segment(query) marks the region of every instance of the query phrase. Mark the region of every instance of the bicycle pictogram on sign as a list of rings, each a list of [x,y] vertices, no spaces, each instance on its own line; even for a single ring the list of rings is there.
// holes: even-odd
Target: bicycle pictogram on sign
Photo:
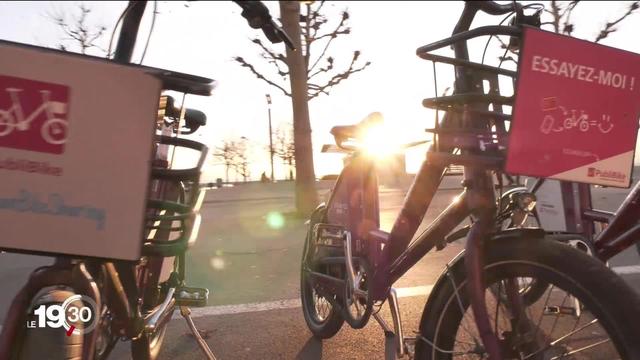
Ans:
[[[0,75],[0,147],[6,147],[47,153],[60,154],[64,152],[64,146],[68,138],[69,87],[62,85],[43,82],[9,76]]]

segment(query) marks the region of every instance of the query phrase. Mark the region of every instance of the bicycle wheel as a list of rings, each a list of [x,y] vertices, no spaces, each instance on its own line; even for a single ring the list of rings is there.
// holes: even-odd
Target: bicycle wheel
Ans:
[[[131,341],[131,350],[133,359],[140,360],[154,360],[158,358],[166,332],[167,322],[158,329],[152,333],[148,333],[144,331],[140,338]]]
[[[485,277],[487,285],[502,284],[513,279],[535,279],[549,284],[547,292],[534,304],[524,304],[523,311],[513,311],[514,307],[504,303],[490,291],[485,292],[486,299],[493,329],[497,331],[504,359],[640,359],[640,344],[636,340],[640,332],[640,328],[634,319],[640,318],[640,300],[635,292],[626,285],[623,280],[595,259],[566,245],[550,240],[511,239],[504,241],[490,241],[487,250]],[[424,309],[420,325],[420,333],[416,345],[416,359],[481,359],[486,356],[478,333],[465,289],[466,279],[463,255],[459,256],[435,286]]]
[[[60,328],[45,327],[43,328],[31,328],[24,330],[23,334],[15,348],[12,359],[19,360],[52,359],[69,360],[82,359],[83,336],[76,334],[66,335],[64,329]],[[40,293],[34,300],[32,308],[35,308],[41,305],[49,306],[54,305],[61,305],[65,300],[75,294],[71,291],[53,288]],[[28,321],[37,321],[36,317],[31,310],[27,318]],[[72,303],[79,307],[83,307],[82,302],[79,301]]]
[[[311,235],[313,230],[314,225],[323,221],[326,213],[326,207],[320,207],[312,213],[303,251],[301,270],[301,287],[300,287],[303,315],[309,329],[316,337],[323,339],[331,338],[339,331],[344,322],[340,309],[335,308],[330,300],[320,295],[316,290],[310,280],[308,275],[310,258],[314,248]]]

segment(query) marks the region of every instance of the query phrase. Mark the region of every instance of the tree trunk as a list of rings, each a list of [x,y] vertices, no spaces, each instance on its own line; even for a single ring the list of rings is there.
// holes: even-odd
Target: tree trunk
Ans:
[[[295,194],[296,207],[300,215],[307,216],[312,212],[317,205],[318,201],[315,185],[315,179],[311,133],[308,105],[307,80],[307,70],[301,44],[300,15],[300,1],[280,1],[281,20],[285,31],[292,39],[297,49],[293,51],[287,48],[287,62],[289,67],[294,123],[294,138],[296,171]]]

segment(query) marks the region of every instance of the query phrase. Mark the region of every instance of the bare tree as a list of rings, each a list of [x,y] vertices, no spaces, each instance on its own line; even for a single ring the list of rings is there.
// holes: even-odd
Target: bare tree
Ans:
[[[551,16],[550,20],[542,23],[541,25],[551,25],[554,32],[570,36],[573,36],[576,26],[572,14],[575,9],[579,5],[580,1],[560,1],[552,0],[550,3],[550,8],[543,11]],[[592,42],[597,43],[606,38],[612,33],[618,30],[617,26],[625,19],[637,11],[640,6],[640,1],[635,1],[630,3],[625,13],[613,20],[607,21]],[[505,52],[504,56],[498,57],[502,61],[509,61],[517,63],[515,58]],[[497,37],[500,42],[503,49],[507,49],[508,45],[498,37]],[[512,51],[509,48],[509,52],[517,55],[517,51]]]
[[[248,139],[244,137],[240,137],[239,139],[228,139],[223,141],[221,146],[216,146],[212,154],[214,158],[220,161],[225,168],[225,182],[229,182],[229,171],[233,170],[236,175],[242,177],[244,181],[247,181],[250,176],[248,157]]]
[[[349,34],[351,30],[348,24],[349,14],[345,9],[336,23],[331,23],[322,12],[325,1],[305,2],[305,11],[302,15],[300,1],[280,1],[280,9],[283,26],[299,50],[294,52],[289,49],[284,53],[273,50],[257,38],[251,41],[261,49],[261,55],[271,66],[273,75],[269,75],[248,62],[242,57],[238,56],[235,60],[254,74],[257,78],[278,89],[284,94],[291,97],[294,116],[294,131],[296,178],[296,208],[300,214],[307,215],[314,209],[317,203],[311,134],[308,107],[308,101],[322,94],[329,94],[330,90],[355,73],[363,71],[371,62],[362,62],[358,50],[354,51],[343,70],[338,70],[338,63],[334,56],[329,55],[331,46],[338,37]],[[289,86],[285,85],[288,79]]]
[[[328,19],[321,11],[326,1],[307,1],[305,5],[305,13],[299,15],[301,26],[301,53],[304,59],[308,84],[307,93],[309,101],[323,93],[327,95],[332,88],[348,78],[353,74],[364,70],[371,63],[359,61],[361,53],[358,49],[354,51],[346,68],[340,71],[334,68],[336,61],[335,57],[329,55],[329,50],[334,40],[341,36],[350,34],[351,30],[348,24],[349,14],[347,10],[343,10],[340,15],[340,20],[335,24],[331,24]],[[267,46],[259,38],[255,38],[251,41],[258,46],[262,51],[261,55],[268,63],[272,64],[272,70],[286,82],[290,74],[289,63],[285,54],[276,51]],[[258,78],[278,89],[287,96],[292,96],[286,85],[271,78],[241,57],[234,58],[242,66],[248,69]],[[318,53],[312,52],[312,49],[318,49]]]
[[[250,172],[248,164],[248,141],[246,137],[241,137],[239,141],[236,142],[234,163],[233,167],[235,172],[242,177],[244,182],[248,180],[250,176]]]
[[[276,140],[274,146],[274,154],[278,156],[282,161],[284,165],[289,167],[289,180],[293,180],[293,170],[295,163],[295,145],[293,139],[293,125],[289,123],[283,126],[281,125],[276,132],[275,137]]]
[[[553,25],[554,31],[558,33],[566,34],[571,36],[575,28],[574,22],[571,17],[572,13],[579,3],[579,1],[560,2],[553,0],[551,2],[551,9],[544,11],[552,15],[552,20],[542,24],[549,24]],[[617,30],[616,26],[626,18],[634,13],[640,6],[638,0],[630,3],[627,11],[616,19],[607,22],[597,35],[593,41],[597,43],[604,39]]]
[[[58,26],[64,35],[60,43],[55,46],[62,51],[80,52],[82,54],[86,54],[92,49],[96,49],[102,53],[107,57],[111,57],[107,50],[100,46],[99,42],[107,29],[104,25],[101,25],[93,27],[88,24],[88,19],[93,10],[84,4],[80,4],[77,9],[77,14],[65,14],[59,11],[55,13],[51,12],[46,16]]]
[[[237,144],[235,140],[224,140],[221,146],[216,147],[213,153],[214,158],[220,159],[225,167],[225,182],[229,182],[229,170],[233,168],[235,164]]]

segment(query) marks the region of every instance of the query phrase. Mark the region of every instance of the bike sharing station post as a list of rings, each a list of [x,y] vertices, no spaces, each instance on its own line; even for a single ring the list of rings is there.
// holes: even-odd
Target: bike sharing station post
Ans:
[[[582,219],[582,210],[591,208],[590,184],[626,188],[630,186],[640,110],[640,55],[566,36],[525,27],[523,47],[519,55],[519,75],[505,171],[509,173],[557,180],[545,181],[537,193],[539,198],[538,211],[542,225],[547,230],[576,232],[591,234],[586,227],[594,225]]]

